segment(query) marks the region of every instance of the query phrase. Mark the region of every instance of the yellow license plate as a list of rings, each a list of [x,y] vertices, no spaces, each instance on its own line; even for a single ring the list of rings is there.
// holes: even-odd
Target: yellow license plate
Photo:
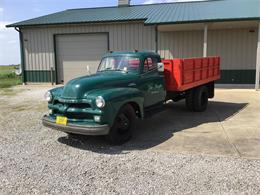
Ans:
[[[67,121],[68,121],[67,117],[59,116],[57,116],[56,119],[56,124],[67,125]]]

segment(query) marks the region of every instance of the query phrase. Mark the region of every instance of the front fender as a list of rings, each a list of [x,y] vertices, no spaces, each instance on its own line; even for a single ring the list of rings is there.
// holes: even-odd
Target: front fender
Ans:
[[[54,89],[49,90],[53,96],[53,98],[51,102],[48,103],[53,103],[54,100],[61,96],[63,91],[63,87],[55,87],[57,88],[52,88]]]
[[[87,94],[87,98],[91,99],[95,99],[97,96],[101,96],[105,99],[106,103],[105,107],[103,108],[102,109],[104,114],[102,117],[104,118],[104,122],[108,123],[111,127],[112,126],[115,118],[119,110],[123,105],[131,102],[137,104],[139,108],[141,117],[142,119],[144,115],[143,107],[144,99],[142,92],[135,88],[130,88],[124,87],[122,88],[114,88],[102,89],[94,90],[90,92]]]

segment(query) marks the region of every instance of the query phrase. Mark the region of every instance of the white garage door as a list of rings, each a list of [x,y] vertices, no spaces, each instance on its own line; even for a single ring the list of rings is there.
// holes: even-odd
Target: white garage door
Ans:
[[[88,65],[91,73],[95,73],[101,58],[108,50],[108,39],[107,34],[76,34],[74,35],[58,35],[56,38],[57,72],[57,82],[60,83],[66,82],[72,79],[77,77],[82,76],[89,74],[87,67]]]

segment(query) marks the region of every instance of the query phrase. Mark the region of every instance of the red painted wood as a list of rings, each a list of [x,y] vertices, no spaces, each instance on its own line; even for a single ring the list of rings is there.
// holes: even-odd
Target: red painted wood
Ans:
[[[162,61],[164,64],[164,72],[166,84],[166,89],[169,91],[184,91],[216,80],[220,79],[220,57],[207,57],[203,58],[199,58],[171,59],[167,59]]]

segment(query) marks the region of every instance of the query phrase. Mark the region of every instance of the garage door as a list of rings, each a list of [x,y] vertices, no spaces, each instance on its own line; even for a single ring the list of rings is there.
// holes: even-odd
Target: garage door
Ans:
[[[87,66],[89,66],[90,73],[95,73],[97,69],[100,59],[108,50],[108,39],[107,34],[77,34],[73,35],[58,35],[56,38],[57,72],[57,82],[60,83],[66,82],[72,79],[77,77],[82,76],[89,74]]]

